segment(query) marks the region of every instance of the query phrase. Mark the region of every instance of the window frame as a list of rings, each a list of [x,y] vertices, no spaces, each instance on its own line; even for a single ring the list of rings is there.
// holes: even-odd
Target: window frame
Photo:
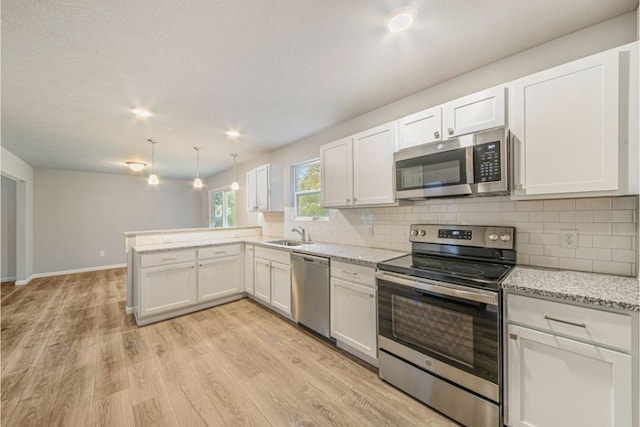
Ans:
[[[329,211],[326,207],[327,212],[327,216],[298,216],[298,207],[297,205],[298,195],[317,194],[321,197],[322,189],[322,185],[320,182],[320,187],[316,190],[311,190],[297,191],[297,169],[302,167],[309,166],[316,164],[320,165],[321,158],[318,157],[291,165],[290,170],[291,199],[294,211],[294,215],[293,219],[296,221],[329,221]]]
[[[227,204],[227,193],[234,193],[234,198],[236,198],[236,208],[234,212],[234,221],[237,225],[237,191],[233,190],[229,187],[221,187],[223,188],[211,189],[208,192],[208,224],[210,228],[228,228],[237,226],[235,225],[228,225]],[[216,227],[213,221],[212,199],[212,195],[216,193],[222,193],[223,197],[222,196],[223,204],[223,225],[220,227]]]

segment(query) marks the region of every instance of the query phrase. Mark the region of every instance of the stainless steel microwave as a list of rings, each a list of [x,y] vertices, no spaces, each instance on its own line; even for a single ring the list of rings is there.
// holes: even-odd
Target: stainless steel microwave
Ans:
[[[438,143],[431,143],[408,148],[394,154],[395,194],[396,199],[419,199],[452,196],[475,196],[504,195],[509,193],[509,172],[508,133],[505,127],[491,130],[465,135]]]

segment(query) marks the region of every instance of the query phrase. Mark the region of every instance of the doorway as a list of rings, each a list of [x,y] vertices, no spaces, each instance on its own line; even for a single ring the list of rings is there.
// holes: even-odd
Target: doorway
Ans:
[[[15,281],[17,273],[17,237],[16,233],[17,227],[17,186],[15,181],[2,175],[0,192],[1,198],[0,204],[1,210],[0,214],[1,222],[0,234],[1,246],[0,251],[1,281],[2,283]]]

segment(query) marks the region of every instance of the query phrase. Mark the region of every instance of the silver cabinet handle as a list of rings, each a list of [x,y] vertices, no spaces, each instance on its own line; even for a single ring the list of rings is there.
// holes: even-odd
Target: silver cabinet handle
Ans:
[[[353,200],[354,204],[357,200],[357,198],[354,197]]]
[[[454,131],[454,129],[452,128],[448,128],[448,133],[449,135],[453,135]]]
[[[434,133],[434,137],[436,138],[440,138],[440,133],[439,131],[435,131]]]
[[[510,333],[509,336],[510,339],[517,340],[518,338],[517,334],[514,334]]]
[[[544,318],[546,320],[553,321],[570,325],[582,328],[586,328],[586,324],[584,323],[578,323],[560,319],[545,315]]]
[[[220,251],[213,253],[216,255],[224,254],[227,252],[225,251]]]
[[[349,272],[345,270],[342,270],[343,273],[348,275],[357,276],[358,274],[359,273],[353,272]]]
[[[346,201],[347,206],[350,202],[350,200],[348,197],[346,200]]]
[[[370,299],[373,299],[374,297],[374,296],[372,293],[370,296]]]
[[[199,264],[199,267],[203,267],[203,264]]]
[[[177,260],[177,257],[172,257],[174,258],[163,258],[162,261],[165,262],[163,261],[168,261]]]

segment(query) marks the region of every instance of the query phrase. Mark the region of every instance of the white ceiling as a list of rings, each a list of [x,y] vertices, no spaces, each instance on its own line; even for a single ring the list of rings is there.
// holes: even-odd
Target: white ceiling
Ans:
[[[238,152],[240,163],[295,141],[457,75],[544,42],[636,9],[639,0],[192,0],[92,0],[78,1],[2,0],[2,65],[2,145],[34,167],[126,173],[125,160],[151,160],[148,138],[156,139],[156,167],[159,177],[191,178],[195,168],[194,146],[201,146],[201,174],[206,177],[231,166],[230,152]],[[384,18],[391,9],[412,4],[419,12],[415,27],[404,33],[391,34],[384,28]],[[146,120],[136,119],[129,110],[134,107],[150,108],[156,115]],[[233,144],[223,133],[228,128],[240,128],[244,136]]]

